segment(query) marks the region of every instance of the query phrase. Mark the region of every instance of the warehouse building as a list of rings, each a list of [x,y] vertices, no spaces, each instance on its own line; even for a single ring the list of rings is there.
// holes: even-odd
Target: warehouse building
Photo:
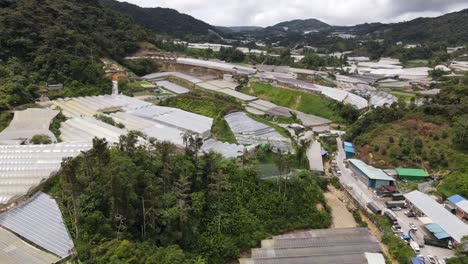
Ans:
[[[422,181],[426,180],[429,176],[426,171],[422,170],[423,169],[411,168],[397,168],[396,171],[400,180]]]
[[[349,167],[354,173],[367,187],[377,189],[375,188],[380,188],[384,186],[390,185],[394,185],[394,179],[386,174],[383,170],[375,168],[367,164],[360,160],[356,159],[348,159],[349,163]]]
[[[456,194],[447,198],[447,200],[445,206],[448,209],[458,217],[463,220],[468,220],[468,200],[464,197],[460,195]]]
[[[437,239],[447,241],[453,245],[460,244],[463,237],[468,235],[468,227],[465,223],[450,212],[428,195],[418,191],[414,191],[405,195],[406,200],[409,208],[415,212],[419,216],[426,216],[433,223],[428,223],[426,227]]]
[[[350,142],[344,141],[343,146],[344,144],[344,152],[345,150],[346,159],[349,159],[353,158],[355,154],[355,150],[353,144]]]

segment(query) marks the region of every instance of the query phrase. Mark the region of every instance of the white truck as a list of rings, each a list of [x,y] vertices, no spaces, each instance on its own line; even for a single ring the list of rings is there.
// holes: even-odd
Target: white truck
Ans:
[[[417,254],[421,253],[420,252],[420,248],[418,244],[419,243],[417,243],[413,240],[410,241],[410,246],[414,251]]]

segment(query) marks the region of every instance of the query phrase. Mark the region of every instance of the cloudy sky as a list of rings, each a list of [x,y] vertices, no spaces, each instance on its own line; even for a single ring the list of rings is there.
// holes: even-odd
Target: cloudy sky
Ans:
[[[280,22],[295,19],[316,18],[333,25],[352,25],[367,22],[396,22],[408,20],[422,16],[427,17],[438,16],[442,14],[468,8],[468,0],[120,0],[146,7],[164,7],[173,8],[181,12],[189,14],[210,24],[224,26],[242,26],[246,25],[267,26]]]

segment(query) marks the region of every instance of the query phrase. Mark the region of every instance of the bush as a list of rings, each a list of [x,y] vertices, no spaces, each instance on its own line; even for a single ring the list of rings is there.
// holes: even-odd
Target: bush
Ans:
[[[35,135],[30,139],[30,143],[35,144],[33,145],[44,144],[51,144],[52,142],[51,138],[47,135],[43,134],[38,134],[40,135]]]

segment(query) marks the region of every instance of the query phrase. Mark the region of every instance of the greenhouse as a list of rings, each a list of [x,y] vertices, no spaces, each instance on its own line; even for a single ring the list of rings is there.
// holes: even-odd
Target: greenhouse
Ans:
[[[0,133],[0,143],[5,144],[20,144],[27,140],[31,139],[35,135],[47,135],[52,141],[56,141],[55,135],[49,131],[50,124],[59,111],[46,109],[31,108],[21,111],[16,111],[13,119],[10,123],[9,126]]]
[[[80,143],[71,144],[61,143],[56,144],[44,145],[0,145],[0,206],[8,204],[17,198],[27,194],[30,190],[38,185],[44,180],[48,178],[55,172],[59,170],[63,158],[76,156],[92,147],[92,144]]]

